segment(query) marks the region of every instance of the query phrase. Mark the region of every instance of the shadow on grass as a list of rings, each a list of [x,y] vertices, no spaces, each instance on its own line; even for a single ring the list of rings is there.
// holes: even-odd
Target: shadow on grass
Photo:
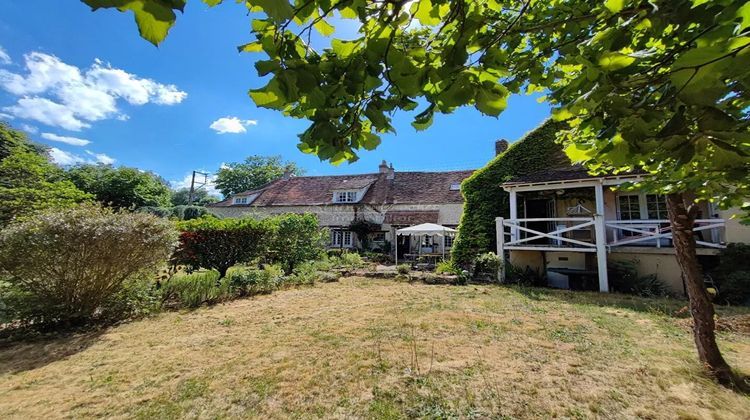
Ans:
[[[675,318],[689,318],[688,300],[663,297],[656,297],[652,298],[616,293],[608,293],[562,290],[556,289],[510,285],[506,286],[532,300],[539,301],[561,302],[576,305],[603,307],[609,307],[653,314],[658,314]],[[750,307],[716,305],[715,309],[719,316],[739,315],[750,314]]]
[[[14,374],[36,369],[57,361],[65,359],[86,349],[98,341],[101,335],[105,333],[106,328],[98,328],[94,330],[75,332],[60,333],[21,339],[8,339],[0,340],[0,376],[7,373]]]

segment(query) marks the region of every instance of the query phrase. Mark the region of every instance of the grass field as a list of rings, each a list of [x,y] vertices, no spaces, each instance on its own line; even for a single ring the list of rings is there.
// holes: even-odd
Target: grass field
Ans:
[[[750,418],[750,399],[719,387],[704,377],[698,365],[686,320],[673,315],[685,302],[593,294],[486,286],[432,286],[350,278],[334,283],[289,290],[188,312],[166,312],[150,318],[96,332],[53,339],[7,344],[0,348],[0,412],[3,418],[112,417],[160,418],[309,417],[337,417],[402,418],[406,417],[631,418]],[[720,345],[730,364],[750,374],[750,336],[745,332],[720,332]]]

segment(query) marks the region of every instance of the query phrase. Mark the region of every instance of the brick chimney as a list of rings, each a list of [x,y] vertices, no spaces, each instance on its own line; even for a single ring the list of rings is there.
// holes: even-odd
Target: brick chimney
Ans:
[[[383,174],[387,174],[389,172],[389,168],[387,163],[384,159],[379,166],[379,173]]]
[[[508,149],[509,143],[508,141],[504,139],[500,139],[495,142],[495,156],[499,155],[503,153]]]
[[[391,180],[395,178],[395,170],[392,163],[391,163],[388,169],[388,172],[387,179]]]

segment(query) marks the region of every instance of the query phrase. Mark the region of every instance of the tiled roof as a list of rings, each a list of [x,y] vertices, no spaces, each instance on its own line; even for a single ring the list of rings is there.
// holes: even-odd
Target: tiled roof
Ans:
[[[258,197],[249,205],[233,205],[231,197],[211,206],[220,207],[295,206],[333,204],[333,191],[345,189],[368,189],[358,204],[428,204],[463,203],[460,191],[451,189],[452,185],[461,182],[473,173],[472,169],[465,171],[437,172],[395,172],[390,180],[387,173],[376,173],[357,175],[333,176],[302,176],[276,180],[257,190],[245,192],[237,195],[244,196],[259,193]]]

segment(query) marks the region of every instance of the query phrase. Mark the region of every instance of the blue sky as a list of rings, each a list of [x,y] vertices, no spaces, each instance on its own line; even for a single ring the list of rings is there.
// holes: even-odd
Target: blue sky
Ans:
[[[449,170],[481,167],[493,156],[495,139],[504,138],[514,141],[549,116],[549,108],[532,97],[514,96],[499,119],[483,116],[472,108],[437,117],[429,131],[417,132],[410,126],[409,114],[395,117],[396,135],[387,135],[376,151],[362,151],[358,162],[336,166],[297,151],[297,136],[307,125],[306,121],[285,117],[278,112],[255,107],[247,95],[248,89],[263,86],[264,80],[256,75],[253,64],[262,54],[238,54],[235,47],[252,40],[249,30],[250,19],[243,5],[228,2],[211,10],[197,0],[191,1],[164,43],[158,49],[139,37],[132,16],[111,10],[94,12],[78,1],[5,0],[0,3],[0,118],[19,128],[27,128],[32,138],[53,148],[59,162],[98,161],[155,171],[166,179],[179,184],[193,169],[216,171],[223,162],[239,161],[249,155],[280,155],[303,166],[309,175],[374,172],[382,159],[392,162],[396,170]],[[210,126],[222,118],[233,118],[213,125],[219,129],[245,132],[220,134]],[[353,35],[352,27],[337,27],[342,36]]]

